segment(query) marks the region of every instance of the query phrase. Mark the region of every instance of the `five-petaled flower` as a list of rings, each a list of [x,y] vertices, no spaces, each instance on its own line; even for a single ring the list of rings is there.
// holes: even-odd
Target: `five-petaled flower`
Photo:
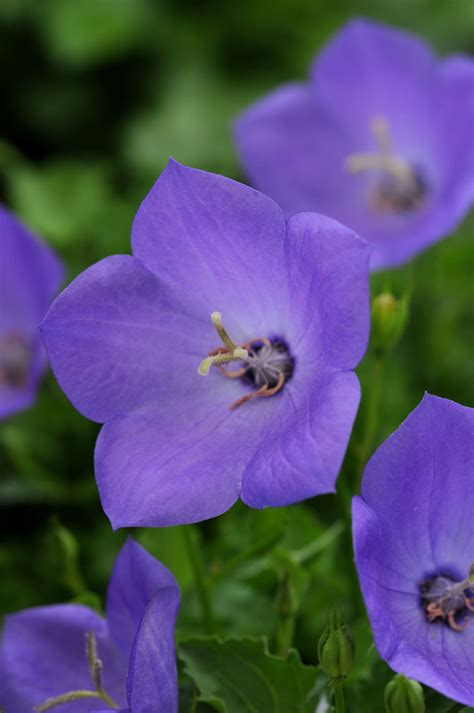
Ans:
[[[130,538],[118,555],[108,589],[106,619],[87,607],[75,604],[54,605],[29,609],[7,617],[0,654],[0,704],[7,713],[29,713],[55,710],[67,713],[119,710],[123,713],[155,713],[159,711],[176,713],[178,705],[177,674],[174,641],[174,628],[180,600],[178,586],[171,572]]]
[[[96,446],[95,467],[102,504],[114,527],[138,525],[157,526],[199,521],[225,512],[240,496],[250,507],[280,506],[333,490],[359,402],[359,384],[353,370],[365,351],[369,331],[368,282],[369,246],[348,229],[330,219],[311,213],[295,215],[287,223],[280,208],[265,195],[224,177],[184,167],[172,160],[138,211],[132,230],[133,257],[121,255],[104,259],[79,276],[54,302],[41,328],[55,376],[73,403],[85,416],[104,424]]]
[[[362,497],[354,498],[353,511],[356,564],[378,651],[395,671],[415,679],[466,705],[474,705],[474,435],[474,410],[444,399],[427,395],[400,427],[377,451],[367,465],[362,482]]]
[[[371,266],[376,269],[398,265],[449,233],[471,206],[474,194],[474,63],[468,56],[456,56],[439,61],[423,41],[410,34],[364,20],[356,20],[349,23],[323,50],[315,62],[310,82],[285,85],[247,110],[236,123],[236,140],[244,167],[255,186],[275,199],[288,214],[303,210],[316,210],[340,220],[375,245]]]
[[[61,264],[55,254],[40,242],[10,213],[0,206],[0,418],[4,418],[31,405],[35,398],[40,378],[46,364],[46,357],[37,326],[44,316],[62,280],[63,272]]]

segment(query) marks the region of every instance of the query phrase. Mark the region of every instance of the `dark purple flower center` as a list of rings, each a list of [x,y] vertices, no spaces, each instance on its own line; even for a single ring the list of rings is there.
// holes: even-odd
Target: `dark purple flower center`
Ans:
[[[11,333],[0,339],[0,383],[14,389],[20,389],[25,386],[28,378],[28,374],[31,352],[30,344],[20,335],[15,333]]]
[[[255,390],[244,395],[230,406],[232,410],[243,404],[257,397],[269,397],[279,392],[294,372],[295,361],[286,342],[279,337],[255,337],[241,344],[234,343],[223,326],[220,313],[214,312],[211,316],[214,325],[224,345],[211,351],[201,363],[198,370],[201,375],[207,375],[211,366],[217,366],[224,377],[236,379],[240,379],[255,386]],[[234,361],[239,361],[239,369],[229,369],[224,366]]]
[[[279,338],[275,338],[263,343],[258,340],[250,344],[248,349],[249,353],[248,359],[244,367],[245,371],[242,377],[259,388],[266,386],[270,389],[277,387],[282,374],[286,383],[293,375],[295,360],[292,356],[285,341]]]
[[[412,172],[409,180],[401,181],[389,173],[383,173],[378,177],[374,183],[371,194],[371,202],[374,208],[377,212],[402,214],[414,211],[420,207],[426,194],[426,183],[420,172],[412,167]]]
[[[471,574],[467,579],[460,581],[446,574],[437,574],[421,582],[419,586],[422,604],[429,622],[441,621],[448,625],[452,630],[461,631],[466,627],[468,622],[467,615],[474,612],[474,585],[472,579],[472,567]]]
[[[368,197],[370,206],[377,212],[400,214],[409,213],[418,209],[424,201],[427,191],[427,184],[422,172],[416,167],[394,153],[392,146],[389,124],[384,117],[378,116],[371,121],[371,129],[377,148],[372,152],[358,153],[350,155],[346,161],[346,169],[352,173],[368,173],[372,175]]]

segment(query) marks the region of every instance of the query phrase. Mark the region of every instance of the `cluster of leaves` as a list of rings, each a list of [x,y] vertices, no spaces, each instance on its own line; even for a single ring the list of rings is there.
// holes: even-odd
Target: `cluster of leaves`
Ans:
[[[203,3],[169,0],[3,0],[0,4],[0,63],[9,70],[0,90],[0,197],[61,254],[71,279],[92,262],[108,254],[129,251],[129,229],[136,208],[170,155],[187,164],[240,178],[230,132],[231,118],[255,97],[287,78],[303,77],[314,52],[354,11],[421,32],[441,51],[469,51],[468,0],[451,3],[423,0],[404,4],[390,0],[298,1],[269,4],[250,0],[232,5],[212,0]],[[376,654],[355,577],[346,506],[343,510],[332,495],[280,511],[254,512],[237,504],[228,514],[195,530],[204,554],[203,569],[212,598],[215,636],[202,637],[201,603],[194,582],[194,563],[188,559],[182,528],[136,531],[137,539],[176,573],[184,596],[177,631],[182,713],[216,711],[231,713],[331,711],[330,691],[317,663],[317,641],[330,606],[342,605],[357,642],[356,665],[347,685],[348,711],[381,712],[384,686],[392,674]],[[76,599],[99,609],[114,559],[126,534],[112,533],[100,507],[94,481],[92,456],[97,427],[76,414],[49,374],[35,408],[0,426],[0,611],[8,612],[36,605]],[[474,402],[474,382],[469,345],[474,326],[472,307],[473,225],[467,221],[452,239],[444,241],[399,272],[374,277],[373,294],[389,290],[410,302],[405,335],[387,358],[375,442],[387,437],[419,401],[424,390],[465,403]],[[354,447],[346,459],[339,487],[353,486],[360,467],[359,445],[367,409],[364,399],[355,429]],[[374,352],[370,350],[359,370],[364,395],[369,393]],[[427,691],[427,707],[431,713],[448,713],[453,704]],[[298,650],[282,660],[291,642]]]

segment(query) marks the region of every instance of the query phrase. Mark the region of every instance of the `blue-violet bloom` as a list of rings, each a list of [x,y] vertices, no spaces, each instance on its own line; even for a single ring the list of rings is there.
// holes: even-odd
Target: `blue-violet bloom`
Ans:
[[[139,525],[158,526],[200,521],[223,513],[240,497],[251,507],[280,506],[333,490],[359,402],[359,382],[353,371],[366,349],[369,328],[368,285],[369,246],[348,229],[323,216],[309,213],[295,216],[286,223],[282,210],[265,195],[224,177],[188,168],[172,160],[140,207],[132,228],[133,256],[117,255],[103,260],[79,276],[54,302],[41,328],[52,367],[65,393],[85,416],[104,423],[95,451],[95,471],[103,506],[114,527]]]
[[[0,206],[0,420],[31,405],[35,399],[40,378],[46,365],[46,356],[38,328],[63,278],[63,267],[55,254],[28,231],[15,216]]]
[[[467,56],[456,55],[440,61],[425,42],[413,35],[381,24],[359,19],[350,22],[325,46],[313,64],[310,82],[284,85],[248,109],[236,122],[236,140],[243,165],[253,184],[276,200],[288,215],[303,210],[319,211],[341,221],[375,245],[372,257],[372,269],[378,269],[401,264],[453,230],[472,204],[474,193],[474,61]]]
[[[178,706],[177,675],[174,640],[174,628],[180,600],[178,586],[171,572],[130,538],[118,555],[108,589],[105,619],[88,607],[76,604],[66,604],[32,608],[7,617],[0,652],[0,707],[7,713],[40,713],[51,710],[67,713],[119,710],[123,713],[176,713]]]
[[[362,481],[362,495],[353,500],[353,523],[356,565],[378,652],[395,671],[417,680],[466,705],[474,704],[474,410],[444,399],[426,395],[421,403],[398,429],[376,452],[367,465]]]

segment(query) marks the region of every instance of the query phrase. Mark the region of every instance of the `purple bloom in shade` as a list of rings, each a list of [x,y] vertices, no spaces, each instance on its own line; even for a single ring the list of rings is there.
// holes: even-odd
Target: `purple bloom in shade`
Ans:
[[[60,262],[54,253],[40,242],[10,213],[0,206],[0,419],[31,405],[35,398],[40,378],[46,364],[46,356],[37,326],[44,316],[63,278],[63,270]]]
[[[333,490],[359,402],[359,383],[353,371],[365,351],[369,330],[368,287],[369,246],[351,231],[324,216],[307,213],[286,220],[278,206],[263,194],[226,178],[190,168],[171,161],[139,209],[132,230],[133,257],[121,255],[107,258],[80,275],[54,302],[41,328],[54,372],[73,404],[88,418],[105,423],[96,445],[95,468],[102,504],[114,527],[138,525],[159,526],[199,521],[219,515],[241,497],[250,507],[280,506]]]
[[[474,62],[468,56],[454,56],[444,60],[437,59],[428,46],[414,35],[364,20],[353,20],[328,43],[314,63],[310,82],[286,84],[251,107],[236,122],[236,140],[243,165],[255,186],[277,200],[288,215],[303,210],[315,210],[340,220],[375,245],[372,257],[372,269],[390,267],[404,262],[454,229],[472,203],[474,191]]]
[[[420,404],[377,451],[367,465],[362,482],[362,496],[353,500],[353,528],[356,564],[378,651],[394,670],[417,680],[466,705],[474,705],[474,410],[427,394]]]
[[[171,572],[130,538],[118,555],[109,585],[107,597],[106,620],[87,607],[74,604],[55,605],[30,609],[6,617],[0,659],[0,706],[7,713],[31,713],[35,710],[57,710],[63,713],[82,713],[115,709],[137,713],[176,713],[178,707],[177,676],[174,642],[174,628],[180,600],[178,586]]]

